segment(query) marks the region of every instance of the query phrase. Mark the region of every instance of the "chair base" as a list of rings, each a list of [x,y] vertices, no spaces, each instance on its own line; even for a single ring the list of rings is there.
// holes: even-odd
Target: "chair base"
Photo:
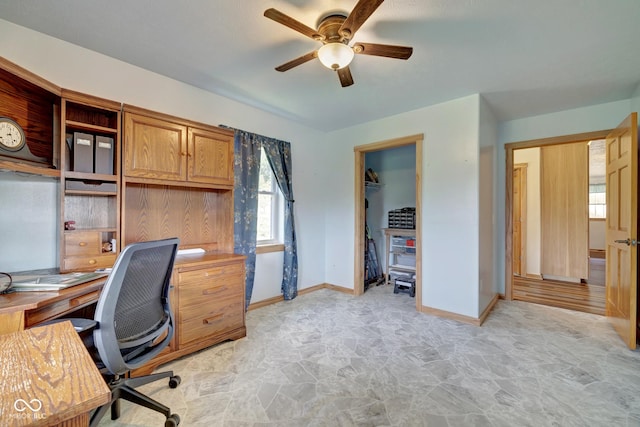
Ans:
[[[172,415],[169,408],[161,403],[139,392],[134,388],[165,378],[174,378],[173,371],[166,371],[145,376],[132,378],[123,378],[118,376],[112,377],[108,384],[111,390],[111,402],[97,409],[93,414],[90,421],[90,427],[96,427],[102,418],[110,408],[111,410],[111,419],[114,420],[118,419],[120,415],[120,399],[124,399],[133,403],[153,410],[162,413],[168,420]]]

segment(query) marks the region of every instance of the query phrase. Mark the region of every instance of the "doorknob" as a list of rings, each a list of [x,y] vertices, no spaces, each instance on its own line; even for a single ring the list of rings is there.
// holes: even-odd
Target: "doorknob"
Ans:
[[[628,246],[636,246],[638,242],[634,239],[626,238],[628,239],[620,240],[615,240],[615,243],[623,243],[627,245]]]

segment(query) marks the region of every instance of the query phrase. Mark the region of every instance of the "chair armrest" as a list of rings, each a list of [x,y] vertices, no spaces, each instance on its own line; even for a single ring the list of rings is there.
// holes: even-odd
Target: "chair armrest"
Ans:
[[[98,326],[98,322],[94,320],[90,319],[78,318],[72,318],[63,320],[70,320],[74,328],[79,334],[85,332],[90,331],[94,329]]]
[[[47,321],[35,326],[41,326],[53,324],[66,321],[70,321],[77,333],[81,333],[90,331],[94,329],[98,326],[98,322],[94,320],[90,319],[80,318],[60,318]]]

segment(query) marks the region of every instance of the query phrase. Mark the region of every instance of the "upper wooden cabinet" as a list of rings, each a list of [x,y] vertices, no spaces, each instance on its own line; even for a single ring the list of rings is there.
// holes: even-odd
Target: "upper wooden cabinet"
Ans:
[[[187,127],[171,122],[137,114],[125,112],[124,117],[125,138],[124,149],[124,172],[126,176],[169,180],[184,181],[187,177]]]
[[[124,176],[153,180],[169,180],[193,185],[194,183],[207,184],[217,187],[233,188],[233,133],[226,130],[186,121],[157,113],[142,111],[133,107],[125,107],[124,120],[125,135],[124,152]]]
[[[208,183],[221,185],[225,186],[229,185],[233,186],[233,157],[234,153],[233,140],[233,135],[225,131],[221,132],[189,127],[188,134],[188,180],[194,182]]]

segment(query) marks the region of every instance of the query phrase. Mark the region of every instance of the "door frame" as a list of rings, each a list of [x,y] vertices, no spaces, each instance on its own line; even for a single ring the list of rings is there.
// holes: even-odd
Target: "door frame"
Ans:
[[[354,267],[354,295],[358,296],[364,294],[364,279],[365,275],[364,260],[365,243],[363,237],[365,233],[365,209],[364,205],[365,193],[364,175],[365,171],[365,154],[367,153],[410,145],[415,145],[416,197],[416,282],[416,291],[415,295],[416,309],[420,311],[422,304],[422,229],[421,220],[422,204],[421,200],[422,190],[421,176],[422,172],[423,134],[414,135],[381,141],[354,147],[355,161],[355,177],[354,181],[355,185],[354,197],[355,215],[354,240],[355,244]]]
[[[526,231],[527,221],[527,179],[528,163],[521,163],[515,164],[513,170],[520,169],[520,206],[521,216],[520,239],[520,275],[527,277],[526,268],[526,257],[527,253],[526,248],[526,239],[527,235]]]
[[[505,300],[513,300],[513,275],[512,266],[513,258],[512,237],[513,231],[512,208],[513,175],[512,174],[514,166],[514,150],[528,148],[542,147],[548,145],[555,145],[600,139],[604,139],[612,131],[609,129],[605,130],[547,138],[530,140],[505,144],[505,185],[506,187],[505,200]]]

